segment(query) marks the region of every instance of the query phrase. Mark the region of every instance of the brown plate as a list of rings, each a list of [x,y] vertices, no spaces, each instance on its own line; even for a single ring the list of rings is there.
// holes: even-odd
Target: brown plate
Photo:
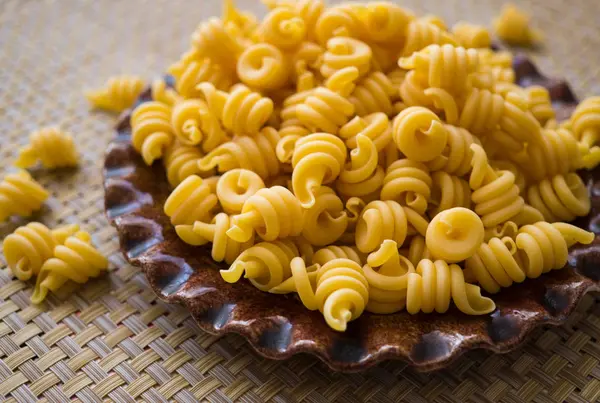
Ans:
[[[162,209],[170,190],[162,165],[158,163],[148,168],[130,144],[129,113],[125,113],[117,126],[117,135],[107,150],[104,170],[105,206],[108,217],[117,229],[122,252],[131,264],[141,267],[155,292],[168,303],[184,303],[203,329],[214,334],[233,332],[243,335],[258,352],[269,358],[283,359],[300,352],[315,354],[334,370],[353,371],[364,369],[386,359],[403,359],[423,372],[440,368],[470,349],[483,348],[499,352],[506,352],[518,346],[535,327],[548,324],[557,325],[564,322],[584,293],[600,289],[600,242],[597,237],[592,245],[573,249],[570,254],[569,267],[506,289],[494,296],[497,308],[492,314],[481,316],[467,316],[453,308],[447,314],[412,315],[402,312],[390,315],[364,314],[350,325],[345,333],[335,332],[326,325],[320,313],[307,311],[294,296],[274,295],[259,291],[246,281],[230,284],[224,282],[217,271],[224,266],[211,261],[209,247],[193,247],[179,240]],[[559,116],[568,117],[576,101],[565,81],[548,79],[540,75],[528,58],[517,57],[514,65],[521,85],[541,84],[549,88]],[[591,173],[582,173],[592,197],[592,211],[589,217],[579,220],[576,225],[600,233],[600,168]],[[150,100],[147,91],[138,102]]]

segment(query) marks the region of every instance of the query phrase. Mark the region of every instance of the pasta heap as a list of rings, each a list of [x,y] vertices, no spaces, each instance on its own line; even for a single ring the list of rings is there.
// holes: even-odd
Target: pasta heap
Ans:
[[[202,22],[192,36],[191,47],[169,70],[176,82],[172,89],[156,81],[152,86],[152,100],[138,105],[131,114],[132,144],[148,165],[162,158],[173,191],[163,206],[181,240],[193,246],[211,244],[212,259],[226,264],[220,275],[230,284],[244,277],[262,291],[280,294],[295,293],[307,309],[321,311],[329,327],[342,332],[365,311],[382,314],[405,310],[410,314],[448,311],[451,305],[467,315],[484,315],[496,309],[493,300],[481,294],[481,290],[491,293],[566,265],[569,247],[577,243],[590,244],[595,235],[564,222],[589,214],[591,203],[586,187],[576,170],[593,168],[600,163],[600,104],[598,96],[582,102],[568,122],[557,124],[548,91],[540,86],[525,88],[516,85],[511,53],[491,49],[490,33],[486,28],[461,22],[450,29],[436,16],[418,18],[411,12],[389,2],[346,3],[326,8],[322,0],[269,0],[269,13],[262,21],[239,11],[227,0],[223,17]],[[509,9],[496,25],[501,37],[517,43],[535,39],[524,18]],[[58,257],[39,266],[47,248],[37,255],[23,252],[11,259],[20,267],[42,274],[66,264]],[[102,264],[86,254],[90,269],[80,276],[95,275]],[[85,246],[85,236],[69,237],[64,247]],[[40,280],[49,289],[64,278],[57,275],[54,280]],[[46,243],[53,243],[50,235],[44,230]]]

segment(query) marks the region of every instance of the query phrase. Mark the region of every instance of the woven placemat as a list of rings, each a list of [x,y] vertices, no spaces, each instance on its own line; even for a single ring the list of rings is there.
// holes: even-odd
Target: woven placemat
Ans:
[[[200,331],[185,309],[158,301],[139,270],[126,264],[118,249],[117,235],[104,216],[101,170],[104,149],[113,134],[114,117],[89,111],[81,93],[85,87],[100,85],[110,74],[131,73],[151,78],[157,75],[187,47],[190,33],[201,19],[220,13],[218,0],[149,0],[0,0],[0,171],[5,174],[14,159],[17,146],[26,143],[28,132],[46,124],[58,124],[73,133],[84,158],[79,170],[32,174],[53,193],[46,207],[36,218],[49,225],[77,222],[93,234],[93,241],[111,261],[111,273],[80,288],[68,287],[39,306],[28,305],[33,284],[16,281],[5,268],[0,273],[0,399],[13,402],[116,401],[174,401],[321,402],[400,402],[489,402],[591,402],[600,398],[600,304],[588,295],[565,327],[538,330],[523,348],[503,356],[477,350],[458,360],[448,369],[432,374],[419,374],[399,362],[388,362],[362,373],[346,375],[333,373],[311,356],[298,356],[281,363],[260,358],[239,336],[215,337]],[[535,24],[546,33],[546,47],[533,57],[547,75],[566,77],[580,97],[600,92],[600,37],[596,31],[600,5],[592,0],[539,0],[522,3],[523,8],[535,13]],[[433,11],[452,23],[460,19],[487,24],[502,6],[499,0],[402,0],[418,12]],[[0,226],[0,238],[4,236],[23,222]],[[261,10],[258,1],[238,1],[250,9]]]

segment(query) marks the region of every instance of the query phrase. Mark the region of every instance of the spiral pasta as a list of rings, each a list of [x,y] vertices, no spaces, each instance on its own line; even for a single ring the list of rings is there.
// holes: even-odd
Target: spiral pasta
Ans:
[[[307,28],[304,19],[293,10],[286,7],[276,7],[265,16],[259,30],[262,40],[279,48],[284,49],[290,49],[296,47],[306,38]]]
[[[315,26],[315,33],[318,44],[325,45],[330,38],[343,36],[360,39],[365,37],[365,25],[360,15],[364,13],[364,6],[356,3],[345,3],[328,8],[323,11],[317,20]]]
[[[238,168],[246,169],[256,172],[263,180],[278,175],[280,171],[280,163],[276,155],[275,149],[279,140],[279,134],[274,128],[266,127],[261,130],[259,134],[253,137],[245,136],[236,136],[231,140],[222,144],[203,157],[199,163],[199,167],[204,170],[208,170],[217,167],[219,172],[226,172]]]
[[[233,225],[227,232],[228,236],[238,242],[246,242],[252,235],[255,230],[264,241],[271,241],[281,238],[300,235],[304,225],[304,212],[300,203],[288,189],[280,186],[272,186],[274,187],[261,189],[246,200],[240,214],[233,217]]]
[[[481,296],[481,291],[479,287],[465,282],[464,276],[461,268],[455,264],[449,264],[440,260],[433,261],[426,259],[419,262],[415,273],[407,273],[406,308],[408,313],[415,314],[421,311],[425,313],[437,312],[442,314],[448,310],[451,300],[460,311],[469,315],[481,315],[491,312],[495,309],[495,304],[491,299]]]
[[[471,191],[467,181],[457,176],[451,175],[443,171],[438,171],[431,174],[432,182],[432,188],[431,197],[428,210],[432,217],[443,211],[455,207],[461,207],[470,208]]]
[[[460,114],[459,126],[468,130],[475,135],[484,135],[496,129],[504,113],[504,100],[500,95],[495,94],[488,90],[481,90],[474,87],[469,93]]]
[[[401,48],[404,43],[407,28],[409,23],[415,19],[414,14],[407,10],[393,3],[381,1],[371,2],[366,5],[366,12],[364,18],[364,24],[366,35],[368,40],[385,46]]]
[[[423,259],[433,259],[433,255],[427,247],[425,237],[419,234],[417,234],[406,240],[404,247],[408,243],[408,247],[403,248],[399,251],[401,255],[405,257],[415,266]]]
[[[200,169],[198,164],[203,156],[202,152],[196,147],[183,145],[179,142],[175,142],[166,150],[163,161],[167,174],[167,178],[171,186],[175,187],[185,179],[192,175],[197,175],[201,177],[207,177],[213,175],[215,171],[211,170],[205,171]]]
[[[152,100],[163,103],[171,107],[172,107],[183,99],[178,92],[172,88],[168,87],[166,83],[163,79],[157,79],[152,82],[151,87],[151,94]]]
[[[260,176],[254,172],[246,169],[233,169],[223,174],[218,180],[216,190],[216,194],[224,211],[229,214],[237,214],[241,212],[244,202],[259,190],[266,187]]]
[[[209,58],[200,56],[199,51],[193,50],[184,54],[179,61],[169,67],[168,72],[175,78],[175,89],[183,98],[193,98],[201,96],[201,91],[196,87],[201,83],[206,82],[210,83],[220,90],[227,90],[233,83],[232,73],[222,66],[222,64],[218,64]]]
[[[449,33],[428,21],[421,19],[411,21],[407,28],[405,45],[402,52],[402,56],[410,56],[414,53],[423,49],[430,45],[435,44],[441,45],[448,44],[455,46],[457,45],[456,39]]]
[[[333,135],[325,133],[315,133],[297,140],[292,159],[293,172],[292,173],[292,182],[294,194],[300,203],[304,208],[309,208],[315,204],[315,193],[319,187],[333,182],[339,175],[345,162],[347,149],[342,140]]]
[[[390,117],[395,111],[392,102],[393,98],[397,92],[389,78],[381,72],[376,71],[371,73],[363,79],[357,83],[356,87],[349,98],[355,108],[355,113],[359,116],[365,117],[370,114],[383,112]]]
[[[451,263],[462,261],[473,255],[475,251],[481,244],[484,238],[484,226],[479,216],[469,209],[461,207],[454,207],[439,213],[432,219],[427,228],[426,237],[426,241],[427,249],[438,259]]]
[[[525,203],[519,193],[519,189],[515,184],[515,176],[509,171],[501,171],[497,173],[489,165],[485,151],[478,144],[472,144],[470,148],[473,154],[472,164],[473,168],[469,181],[470,186],[473,191],[471,199],[475,206],[474,210],[481,218],[485,228],[491,228],[503,222],[508,221],[517,215],[523,210]]]
[[[571,117],[572,126],[573,132],[578,140],[590,148],[600,140],[600,97],[590,97],[581,102],[576,108]]]
[[[237,72],[239,77],[242,82],[252,88],[260,90],[274,90],[279,89],[285,86],[289,79],[289,72],[288,64],[282,51],[273,45],[266,43],[260,43],[249,46],[240,56],[237,63]]]
[[[547,89],[541,86],[534,85],[525,89],[525,92],[528,98],[529,106],[529,110],[542,126],[545,125],[548,120],[555,118],[555,113],[551,103],[550,95]]]
[[[459,176],[463,176],[467,174],[471,171],[471,161],[470,148],[471,144],[480,144],[479,140],[468,131],[462,128],[450,125],[444,125],[448,135],[446,148],[443,150],[441,155],[426,163],[427,167],[432,171],[443,171],[449,174]]]
[[[132,106],[143,90],[145,83],[140,77],[128,75],[111,77],[102,88],[86,91],[85,95],[88,101],[96,108],[102,109],[114,112],[121,112]]]
[[[72,137],[66,133],[57,128],[47,127],[34,132],[30,136],[28,145],[20,149],[18,158],[14,165],[20,168],[28,168],[40,161],[43,167],[51,169],[65,167],[70,167],[78,165],[78,154]]]
[[[330,245],[314,252],[311,262],[313,264],[317,264],[321,266],[332,260],[342,258],[351,260],[362,266],[362,265],[365,260],[365,257],[356,247],[342,246]]]
[[[527,46],[532,44],[541,40],[542,36],[540,32],[530,27],[530,17],[512,4],[506,4],[503,8],[500,16],[494,20],[493,25],[498,37],[509,44]]]
[[[20,227],[4,238],[2,245],[7,264],[11,271],[19,280],[26,281],[30,279],[32,275],[37,275],[45,262],[53,256],[54,247],[64,243],[67,237],[71,236],[79,230],[79,226],[75,224],[71,225],[67,225],[53,230],[38,222],[33,222]]]
[[[140,153],[144,161],[147,165],[151,165],[155,160],[161,158],[164,154],[167,148],[173,143],[174,137],[174,133],[171,121],[171,107],[160,102],[152,101],[143,103],[136,107],[132,112],[130,120],[132,129],[131,141],[135,150]]]
[[[0,183],[0,223],[6,221],[10,216],[17,215],[23,217],[28,217],[41,208],[43,204],[49,196],[48,192],[25,171],[18,171],[18,172],[6,175]]]
[[[520,142],[539,142],[541,134],[541,126],[529,110],[527,100],[514,92],[510,92],[505,96],[504,111],[500,123],[500,128],[514,139]]]
[[[243,243],[237,242],[226,235],[227,230],[231,227],[231,218],[225,213],[218,213],[209,224],[208,222],[196,221],[193,225],[187,224],[177,225],[175,228],[178,236],[185,242],[191,245],[198,246],[208,243],[212,243],[211,254],[212,259],[217,262],[225,261],[228,264],[232,264],[239,255],[254,244],[254,237]]]
[[[370,46],[359,40],[348,37],[333,37],[328,40],[320,69],[321,74],[325,77],[329,77],[341,69],[348,67],[354,67],[358,70],[359,76],[363,76],[370,70],[372,57],[372,52]]]
[[[211,189],[208,183],[197,175],[191,175],[185,179],[174,189],[165,202],[164,207],[165,214],[170,217],[172,225],[188,224],[192,224],[196,221],[210,221],[212,211],[218,205],[218,201],[217,197]]]
[[[542,130],[541,142],[528,145],[527,152],[519,163],[523,171],[532,179],[536,181],[551,177],[558,174],[567,174],[583,167],[584,163],[582,148],[570,131],[563,129],[556,130]]]
[[[463,22],[459,22],[452,27],[452,33],[460,45],[466,48],[489,48],[491,45],[491,37],[487,28],[483,26]]]
[[[400,151],[408,158],[414,161],[430,161],[441,155],[447,143],[448,136],[448,132],[435,113],[424,107],[409,107],[398,114],[394,120],[392,132],[394,142]]]
[[[354,83],[359,74],[355,67],[348,67],[338,71],[327,79],[325,86],[321,86],[311,91],[305,101],[295,107],[295,112],[298,119],[310,130],[314,132],[320,129],[333,134],[337,133],[339,128],[345,124],[354,112],[354,105],[347,98],[355,87]]]
[[[528,203],[542,213],[546,221],[550,222],[567,221],[571,221],[580,216],[585,216],[590,212],[591,206],[591,202],[585,185],[577,173],[570,173],[565,175],[557,175],[551,178],[545,179],[536,184],[531,185],[527,190],[527,197]]]
[[[358,136],[360,135],[370,138],[379,153],[391,142],[392,136],[391,126],[388,117],[383,113],[377,112],[362,117],[356,116],[340,128],[338,135],[345,140],[346,145],[350,148],[356,148]]]
[[[331,244],[338,240],[346,230],[348,223],[348,218],[342,201],[331,188],[322,185],[315,193],[315,201],[314,205],[304,211],[304,224],[302,232],[302,236],[313,245],[318,246],[323,246]]]
[[[432,99],[424,93],[427,89],[419,80],[415,71],[411,70],[406,74],[399,87],[399,92],[403,107],[401,111],[408,106],[419,106],[428,107],[433,106]]]
[[[191,40],[193,48],[199,54],[216,61],[225,66],[235,65],[237,58],[242,53],[245,46],[239,27],[232,23],[224,23],[220,18],[211,18],[200,24],[192,35]]]
[[[513,221],[506,221],[506,222],[499,224],[495,227],[486,229],[485,232],[484,241],[487,242],[493,238],[501,238],[508,237],[514,240],[518,232],[518,225]]]
[[[35,304],[41,303],[46,297],[49,291],[56,291],[69,280],[73,281],[80,284],[87,282],[90,277],[97,277],[108,268],[108,260],[93,247],[89,233],[80,231],[65,240],[64,245],[57,245],[54,249],[54,256],[46,261],[42,266],[39,273],[34,290],[31,296],[31,302]]]
[[[171,122],[175,136],[177,137],[178,141],[185,145],[197,145],[203,140],[203,134],[201,130],[201,123],[200,110],[207,108],[206,104],[199,99],[187,99],[176,104],[173,108],[171,114]]]
[[[356,196],[359,197],[366,197],[370,195],[378,196],[378,191],[382,187],[384,179],[384,169],[378,165],[378,155],[376,146],[370,138],[360,133],[356,138],[357,146],[350,154],[350,162],[345,165],[340,174],[336,186],[337,191],[342,195],[346,197]]]
[[[394,200],[415,210],[418,214],[423,215],[427,209],[431,195],[432,179],[427,168],[424,164],[408,159],[401,159],[396,161],[388,167],[383,181],[383,185],[380,196],[382,200]]]
[[[368,264],[363,267],[364,276],[369,284],[369,300],[366,308],[369,312],[382,314],[389,313],[393,313],[401,310],[405,307],[408,273],[414,273],[415,270],[413,264],[409,260],[398,253],[397,244],[393,241],[389,240],[385,240],[381,245],[379,249],[368,256]]]

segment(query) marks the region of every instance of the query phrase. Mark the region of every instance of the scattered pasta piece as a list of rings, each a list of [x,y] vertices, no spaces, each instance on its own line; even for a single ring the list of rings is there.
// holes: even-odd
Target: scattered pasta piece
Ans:
[[[0,223],[5,221],[11,216],[16,215],[24,217],[28,217],[41,208],[45,200],[49,197],[49,193],[25,171],[19,171],[19,172],[6,175],[0,184]]]
[[[503,8],[499,17],[494,20],[493,24],[497,35],[504,41],[512,45],[526,46],[530,46],[542,40],[542,35],[538,30],[534,29],[530,26],[530,17],[525,13],[512,4],[506,4]]]
[[[70,167],[78,165],[78,155],[72,137],[68,134],[56,128],[44,128],[30,134],[29,145],[20,149],[18,158],[14,165],[20,168],[28,168],[40,161],[43,167],[51,169],[65,167]]]
[[[143,90],[144,86],[144,81],[139,77],[128,75],[111,77],[107,82],[104,87],[94,90],[86,91],[85,95],[89,102],[96,108],[103,109],[114,112],[121,112],[132,106]]]

